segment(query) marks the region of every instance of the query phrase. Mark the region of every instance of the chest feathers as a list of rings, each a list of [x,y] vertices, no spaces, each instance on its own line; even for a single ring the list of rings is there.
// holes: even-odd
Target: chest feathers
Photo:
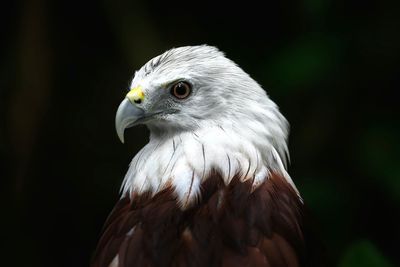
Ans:
[[[284,150],[277,147],[276,140],[266,137],[260,139],[257,132],[249,136],[249,129],[245,129],[246,135],[241,135],[242,129],[236,129],[231,126],[215,126],[193,132],[185,132],[170,136],[166,135],[152,136],[149,143],[133,158],[122,187],[123,195],[139,195],[145,193],[155,194],[171,186],[181,208],[185,208],[195,203],[197,199],[201,197],[201,186],[213,171],[220,175],[225,185],[229,185],[233,177],[237,177],[241,182],[250,181],[252,190],[254,190],[269,177],[271,172],[277,173],[297,191],[290,177],[285,169],[286,157]]]
[[[184,209],[177,203],[174,189],[170,185],[154,194],[146,193],[133,193],[133,198],[126,196],[122,198],[112,212],[107,221],[93,261],[93,267],[117,266],[121,267],[144,266],[191,266],[195,267],[210,266],[241,266],[288,267],[311,266],[306,263],[306,256],[302,215],[302,204],[297,193],[284,177],[272,172],[255,187],[253,180],[240,181],[243,176],[233,175],[228,185],[219,173],[211,171],[205,180],[198,185],[198,200],[195,205],[186,205]]]
[[[267,139],[260,147],[261,140],[241,137],[240,130],[226,127],[212,127],[207,130],[181,134],[168,138],[153,138],[137,155],[133,160],[124,181],[122,198],[112,212],[105,225],[104,232],[97,248],[92,267],[115,266],[263,266],[267,267],[284,266],[289,267],[308,266],[305,262],[306,258],[302,212],[303,205],[298,193],[284,167],[284,163],[278,149]]]

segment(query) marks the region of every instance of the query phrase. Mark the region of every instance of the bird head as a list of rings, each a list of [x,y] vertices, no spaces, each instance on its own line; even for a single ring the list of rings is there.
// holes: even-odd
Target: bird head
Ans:
[[[202,45],[174,48],[152,59],[136,72],[127,94],[118,108],[116,116],[116,130],[120,140],[124,143],[124,130],[138,124],[144,124],[150,129],[150,139],[148,144],[135,156],[125,177],[124,192],[140,189],[157,191],[160,183],[167,185],[170,178],[183,197],[192,178],[201,181],[212,169],[219,170],[226,182],[232,177],[231,173],[243,172],[245,177],[248,172],[253,177],[264,177],[269,170],[277,171],[290,179],[286,172],[288,123],[275,104],[257,82],[215,47]]]
[[[267,96],[264,90],[239,67],[215,47],[204,45],[200,46],[189,46],[172,49],[152,59],[136,72],[131,84],[129,91],[119,107],[116,116],[116,129],[120,140],[124,142],[124,130],[137,124],[146,124],[153,135],[170,134],[182,131],[193,131],[200,127],[230,123],[237,123],[241,124],[253,117],[262,116],[264,111],[275,112],[276,106]]]

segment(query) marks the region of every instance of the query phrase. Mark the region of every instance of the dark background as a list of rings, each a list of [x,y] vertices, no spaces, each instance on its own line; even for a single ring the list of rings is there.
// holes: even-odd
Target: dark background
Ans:
[[[1,220],[2,266],[87,266],[103,224],[118,197],[119,187],[132,157],[147,142],[147,130],[143,127],[128,131],[126,146],[119,142],[114,129],[114,116],[135,70],[151,58],[172,47],[205,43],[219,47],[263,86],[291,123],[290,147],[292,163],[289,170],[317,222],[316,226],[335,266],[398,266],[400,262],[399,250],[400,174],[400,134],[398,106],[400,44],[399,1],[354,1],[338,0],[270,1],[258,4],[247,1],[225,3],[198,1],[74,1],[27,0],[23,1],[2,1],[0,15],[0,114]]]

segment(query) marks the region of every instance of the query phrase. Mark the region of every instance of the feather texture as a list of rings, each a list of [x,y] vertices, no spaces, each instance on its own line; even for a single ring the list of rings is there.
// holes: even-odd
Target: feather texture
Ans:
[[[149,143],[133,158],[122,185],[122,193],[142,193],[150,191],[154,194],[167,188],[172,184],[181,205],[188,206],[200,196],[200,185],[214,168],[218,170],[227,185],[235,173],[245,174],[241,178],[254,180],[255,187],[264,180],[270,170],[281,174],[295,189],[295,186],[286,170],[288,153],[287,140],[289,125],[277,106],[268,96],[261,86],[236,64],[215,47],[202,45],[174,48],[152,59],[136,72],[129,88],[141,87],[145,96],[141,104],[132,104],[147,114],[158,114],[143,122],[150,130]],[[170,94],[171,86],[178,81],[183,81],[191,85],[191,94],[185,99],[177,100]]]
[[[121,267],[142,266],[247,266],[290,267],[305,266],[306,247],[303,234],[302,213],[303,205],[296,192],[283,177],[273,172],[253,191],[251,180],[241,181],[240,175],[235,175],[227,186],[218,172],[213,171],[201,185],[201,197],[196,204],[187,209],[182,209],[177,202],[176,196],[172,188],[166,188],[154,195],[145,193],[134,196],[131,200],[128,196],[121,199],[112,212],[107,221],[93,260],[93,267],[117,266]]]
[[[144,98],[140,103],[133,102],[128,110],[140,110],[148,116],[143,122],[150,130],[149,143],[133,158],[122,186],[122,197],[107,221],[93,260],[92,267],[173,266],[256,266],[279,267],[321,266],[309,261],[308,239],[304,222],[303,202],[286,168],[288,156],[287,137],[290,126],[275,104],[257,82],[215,47],[205,46],[192,46],[172,49],[146,63],[135,75],[130,88],[142,87]],[[170,92],[171,88],[179,80],[191,85],[191,93],[186,99],[175,99]],[[116,122],[117,129],[127,121],[140,121],[136,113],[125,118],[117,111]]]

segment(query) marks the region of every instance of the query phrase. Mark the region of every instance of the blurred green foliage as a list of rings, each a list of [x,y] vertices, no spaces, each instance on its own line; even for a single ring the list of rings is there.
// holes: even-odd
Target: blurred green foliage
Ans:
[[[303,40],[299,40],[289,44],[287,47],[283,47],[271,60],[266,69],[267,79],[274,83],[279,84],[282,90],[287,90],[288,95],[294,90],[301,90],[302,86],[311,86],[326,78],[332,71],[336,64],[338,64],[338,49],[336,40],[325,40],[324,36],[306,36]]]
[[[400,143],[398,140],[399,137],[391,124],[387,125],[381,123],[381,125],[374,125],[370,128],[365,130],[365,134],[360,137],[360,147],[359,164],[365,167],[366,170],[370,175],[372,179],[376,179],[374,182],[386,192],[387,192],[390,199],[400,204],[400,166],[398,160],[399,156],[397,151],[400,151]]]
[[[344,255],[339,264],[338,267],[394,267],[377,249],[370,241],[361,240],[354,243],[349,246],[345,252]]]

